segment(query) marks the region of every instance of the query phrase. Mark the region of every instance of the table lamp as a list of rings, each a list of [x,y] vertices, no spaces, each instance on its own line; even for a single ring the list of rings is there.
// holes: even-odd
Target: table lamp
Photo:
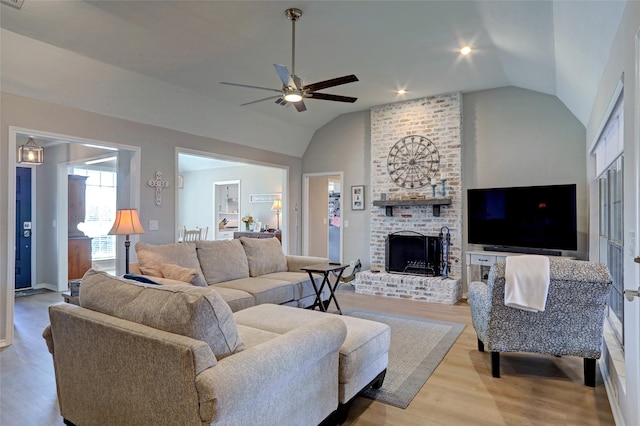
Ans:
[[[276,211],[277,219],[277,228],[275,229],[279,229],[279,216],[280,212],[282,209],[282,201],[279,199],[277,199],[273,201],[273,204],[271,208],[272,211]]]
[[[108,234],[111,235],[125,235],[125,248],[126,254],[125,273],[129,274],[129,250],[130,244],[129,235],[134,234],[144,234],[145,232],[140,222],[137,209],[118,209],[116,213],[116,217],[113,225]]]

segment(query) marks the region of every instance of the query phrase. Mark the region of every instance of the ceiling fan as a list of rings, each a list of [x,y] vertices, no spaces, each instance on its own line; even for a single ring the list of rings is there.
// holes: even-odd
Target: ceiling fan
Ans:
[[[277,95],[264,98],[242,104],[242,106],[273,99],[276,99],[274,103],[285,106],[291,103],[294,105],[298,112],[302,112],[306,110],[304,99],[317,99],[351,103],[355,102],[358,98],[324,93],[318,93],[319,90],[353,82],[359,81],[357,77],[353,74],[319,82],[307,85],[304,85],[302,79],[295,74],[295,23],[302,15],[302,10],[295,8],[285,10],[285,14],[292,23],[292,72],[290,73],[286,66],[282,65],[274,64],[276,71],[282,82],[282,88],[278,89],[249,85],[226,82],[221,82],[220,84],[270,91],[280,93]]]

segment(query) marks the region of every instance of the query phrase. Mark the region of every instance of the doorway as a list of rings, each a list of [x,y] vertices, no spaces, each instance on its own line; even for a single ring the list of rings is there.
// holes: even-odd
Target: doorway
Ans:
[[[44,164],[32,167],[32,196],[38,204],[37,208],[32,204],[31,231],[31,288],[44,288],[54,291],[63,291],[68,289],[67,210],[67,165],[78,162],[77,157],[87,158],[98,149],[103,153],[108,151],[120,158],[119,166],[125,171],[118,183],[118,204],[124,207],[138,208],[140,200],[140,148],[116,143],[84,139],[47,132],[9,126],[7,166],[9,179],[8,187],[16,190],[8,190],[7,233],[7,246],[12,248],[7,253],[7,265],[15,265],[17,240],[16,236],[18,216],[16,210],[17,182],[17,174],[20,166],[16,161],[17,147],[25,143],[29,137],[33,137],[45,149]],[[13,267],[7,269],[6,279],[0,288],[3,292],[2,321],[5,338],[1,346],[11,345],[13,341],[13,332],[14,294],[16,286],[16,275]],[[124,236],[117,238],[117,259],[124,259]],[[22,232],[25,226],[23,220]]]
[[[303,255],[327,257],[333,262],[342,262],[343,244],[343,196],[342,192],[343,172],[329,172],[325,173],[311,173],[303,175],[303,241]]]
[[[176,216],[178,225],[190,229],[209,226],[209,239],[224,239],[233,238],[233,231],[244,225],[241,218],[251,216],[256,223],[261,222],[263,229],[280,230],[283,253],[289,254],[289,242],[291,237],[288,224],[288,168],[276,164],[264,163],[180,148],[177,152],[177,172],[180,184],[176,189]],[[233,182],[233,188],[230,184],[228,197],[225,184],[221,193],[216,198],[215,182]],[[273,198],[278,198],[282,200],[281,210],[273,210]],[[221,202],[221,198],[231,198],[231,205],[227,200]],[[179,237],[179,230],[176,230],[176,242]]]
[[[111,152],[96,158],[84,160],[77,164],[68,166],[68,178],[74,177],[83,179],[84,194],[83,198],[84,202],[77,206],[84,210],[80,213],[81,221],[77,227],[84,235],[80,236],[90,240],[90,249],[88,258],[91,268],[116,275],[116,235],[107,235],[115,221],[117,201],[117,186],[118,176],[117,157]],[[69,240],[69,245],[73,241],[77,243],[77,239]],[[77,271],[83,274],[84,267]],[[73,274],[69,273],[69,279],[74,278]],[[72,194],[67,194],[70,200]],[[69,201],[68,206],[74,205]]]

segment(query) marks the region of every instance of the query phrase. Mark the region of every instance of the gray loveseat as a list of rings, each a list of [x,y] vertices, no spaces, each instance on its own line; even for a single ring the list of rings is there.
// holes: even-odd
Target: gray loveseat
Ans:
[[[54,361],[59,407],[66,424],[157,425],[311,425],[331,423],[339,402],[339,350],[347,335],[347,327],[339,317],[327,314],[318,315],[288,332],[272,332],[247,325],[237,324],[229,307],[215,291],[197,286],[144,284],[111,276],[102,272],[89,271],[84,277],[80,290],[80,306],[63,303],[49,307],[51,325],[42,332]]]
[[[285,255],[277,238],[259,239],[241,237],[233,240],[203,241],[154,245],[140,242],[135,245],[138,262],[131,265],[130,269],[133,274],[141,274],[162,284],[177,284],[188,283],[200,287],[213,286],[228,304],[233,312],[266,303],[285,305],[304,308],[311,306],[315,300],[315,292],[308,273],[299,269],[306,266],[329,262],[328,258],[304,256]],[[328,300],[329,292],[325,287],[322,294],[322,301]],[[321,284],[318,277],[316,284]]]

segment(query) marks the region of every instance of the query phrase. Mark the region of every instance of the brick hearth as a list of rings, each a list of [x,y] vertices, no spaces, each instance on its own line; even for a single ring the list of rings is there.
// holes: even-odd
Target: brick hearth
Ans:
[[[461,280],[456,278],[428,277],[415,275],[393,274],[387,273],[383,271],[375,273],[370,271],[364,271],[356,274],[355,285],[354,284],[356,293],[409,299],[427,302],[445,304],[455,304],[462,296],[462,291]]]

